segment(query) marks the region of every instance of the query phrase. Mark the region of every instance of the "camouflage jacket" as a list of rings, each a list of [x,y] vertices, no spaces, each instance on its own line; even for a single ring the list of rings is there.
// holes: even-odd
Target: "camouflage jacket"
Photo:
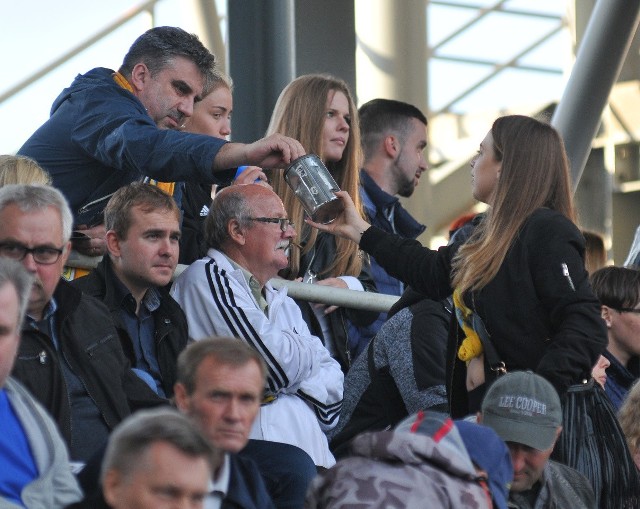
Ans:
[[[431,437],[417,434],[383,431],[360,434],[352,443],[352,456],[344,459],[315,479],[310,488],[305,505],[306,509],[363,508],[415,508],[422,507],[431,509],[448,508],[484,509],[490,507],[488,495],[481,486],[466,450],[455,447],[445,441],[436,443]]]

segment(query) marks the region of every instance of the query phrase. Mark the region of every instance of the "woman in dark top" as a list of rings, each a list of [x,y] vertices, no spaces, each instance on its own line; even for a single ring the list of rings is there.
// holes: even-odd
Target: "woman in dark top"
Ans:
[[[547,124],[525,116],[506,116],[496,120],[471,163],[473,197],[489,205],[486,215],[466,242],[450,244],[435,251],[421,246],[418,242],[399,238],[372,227],[360,217],[346,192],[337,193],[345,204],[345,211],[333,224],[312,226],[359,243],[361,249],[373,256],[389,273],[435,300],[454,294],[457,327],[452,327],[448,351],[447,388],[453,416],[460,416],[478,410],[487,383],[504,371],[530,369],[544,376],[563,394],[568,386],[590,377],[591,368],[606,345],[606,333],[599,311],[598,301],[592,293],[584,266],[584,239],[575,223],[567,159],[562,141],[556,130]]]

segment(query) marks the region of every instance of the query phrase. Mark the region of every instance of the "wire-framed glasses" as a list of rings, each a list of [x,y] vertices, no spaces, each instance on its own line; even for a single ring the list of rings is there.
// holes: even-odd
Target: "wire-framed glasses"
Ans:
[[[266,223],[271,223],[278,224],[282,232],[286,232],[289,227],[294,228],[294,223],[287,218],[278,218],[256,217],[249,217],[248,220],[261,222]]]

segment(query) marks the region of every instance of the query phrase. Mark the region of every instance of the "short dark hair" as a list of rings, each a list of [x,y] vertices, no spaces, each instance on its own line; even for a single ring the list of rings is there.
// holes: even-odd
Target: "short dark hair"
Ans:
[[[161,210],[173,212],[179,221],[180,216],[180,212],[174,199],[157,186],[141,182],[134,182],[120,188],[109,200],[104,211],[104,221],[106,230],[114,230],[119,239],[126,239],[132,221],[131,214],[131,210],[137,206],[141,207],[144,212],[151,212],[157,210]]]
[[[395,100],[378,98],[367,102],[359,108],[358,115],[360,120],[361,142],[366,160],[371,157],[380,140],[387,133],[394,131],[404,143],[408,130],[408,119],[415,118],[427,126],[427,118],[418,108],[408,103]]]
[[[133,69],[138,63],[144,63],[149,70],[152,76],[166,68],[176,57],[183,57],[193,62],[204,77],[205,84],[204,89],[208,89],[209,84],[212,80],[215,64],[215,57],[202,43],[195,34],[190,34],[181,28],[168,26],[163,26],[150,29],[136,39],[125,56],[120,71],[124,76],[130,76]]]
[[[201,433],[190,419],[176,410],[168,407],[163,407],[154,409],[139,411],[125,419],[114,431],[110,437],[101,468],[101,481],[103,481],[107,472],[113,470],[120,472],[126,479],[134,472],[142,457],[154,443],[162,442],[170,444],[186,455],[195,458],[205,458],[213,471],[218,463],[220,452],[211,446],[209,442]]]
[[[208,357],[212,357],[221,364],[237,367],[242,367],[252,361],[256,362],[266,383],[267,368],[265,362],[257,351],[247,345],[239,339],[230,337],[212,337],[189,344],[180,354],[177,361],[177,382],[184,386],[188,394],[192,394],[196,387],[196,372],[201,363]]]
[[[594,272],[590,279],[593,290],[601,304],[614,309],[631,308],[636,306],[640,301],[640,270],[629,268],[613,266],[608,266]]]

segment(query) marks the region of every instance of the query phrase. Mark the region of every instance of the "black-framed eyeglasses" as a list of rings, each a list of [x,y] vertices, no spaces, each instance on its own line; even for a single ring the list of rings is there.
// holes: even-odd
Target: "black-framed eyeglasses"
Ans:
[[[621,313],[629,313],[640,314],[640,309],[634,308],[613,308],[617,311]]]
[[[7,242],[4,243],[0,243],[0,256],[13,259],[17,261],[21,261],[30,253],[33,257],[35,262],[42,265],[49,265],[55,263],[60,257],[64,250],[63,248],[56,248],[48,246],[38,246],[31,248],[19,243]]]
[[[289,227],[294,228],[294,223],[287,218],[278,218],[256,217],[250,217],[246,218],[252,221],[256,221],[266,223],[271,223],[278,224],[282,232],[286,232]]]

